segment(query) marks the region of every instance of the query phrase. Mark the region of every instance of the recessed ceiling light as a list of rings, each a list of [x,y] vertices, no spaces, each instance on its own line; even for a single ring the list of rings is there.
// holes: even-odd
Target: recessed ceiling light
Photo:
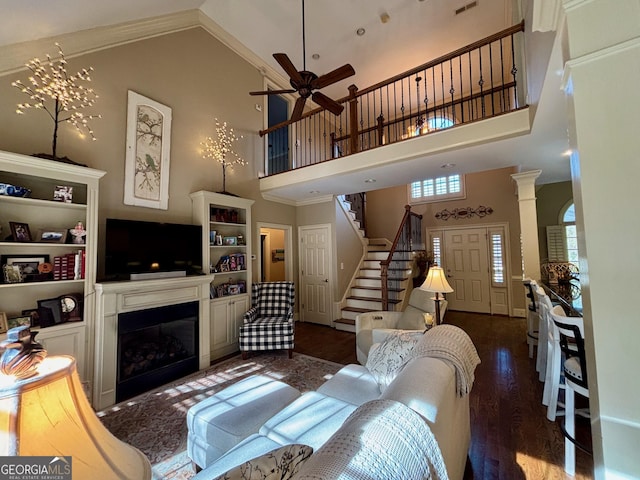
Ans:
[[[452,168],[456,166],[456,164],[454,163],[446,163],[442,165],[441,164],[441,168]]]
[[[312,56],[312,57],[314,60],[318,60],[320,57],[321,56],[317,53],[314,53]]]
[[[370,178],[369,179],[365,179],[364,183],[375,183],[376,181],[376,179]]]
[[[312,194],[316,194],[321,193],[317,190],[313,190],[308,193]]]
[[[366,32],[367,31],[363,28],[361,27],[356,30],[356,34],[359,36],[363,36]]]

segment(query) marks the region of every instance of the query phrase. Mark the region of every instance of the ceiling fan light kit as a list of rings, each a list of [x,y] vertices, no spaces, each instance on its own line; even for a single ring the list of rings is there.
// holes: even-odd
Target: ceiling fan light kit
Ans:
[[[314,92],[345,79],[355,74],[355,70],[350,64],[346,64],[326,74],[319,76],[310,71],[306,70],[306,53],[304,0],[302,0],[302,21],[303,43],[303,69],[298,71],[291,61],[286,53],[276,53],[272,55],[289,77],[292,89],[257,91],[250,92],[250,95],[265,95],[293,93],[298,92],[299,96],[295,104],[290,120],[295,122],[301,118],[307,98],[311,97],[314,102],[335,115],[340,115],[344,107],[334,100],[320,92]]]

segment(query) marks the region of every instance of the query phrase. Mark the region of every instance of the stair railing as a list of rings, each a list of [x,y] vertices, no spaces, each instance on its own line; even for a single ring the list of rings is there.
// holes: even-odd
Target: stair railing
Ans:
[[[365,191],[360,193],[348,194],[344,196],[346,200],[350,203],[350,210],[355,213],[356,221],[360,222],[360,227],[364,232],[366,238],[366,223],[365,221],[366,217],[365,213],[366,195]]]
[[[406,267],[406,263],[412,260],[414,250],[425,250],[425,245],[422,236],[421,215],[411,212],[411,205],[406,205],[404,214],[400,225],[392,245],[387,259],[380,261],[381,269],[382,310],[389,310],[390,300],[398,300],[398,296],[401,289],[402,278],[398,276],[389,276],[390,270],[400,270]]]

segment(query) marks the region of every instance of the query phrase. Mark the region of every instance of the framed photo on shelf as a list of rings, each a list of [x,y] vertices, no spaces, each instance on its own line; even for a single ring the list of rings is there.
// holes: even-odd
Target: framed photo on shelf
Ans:
[[[43,255],[2,255],[0,258],[0,262],[4,265],[18,265],[22,267],[23,273],[25,275],[35,274],[39,273],[38,266],[40,264],[49,262],[49,255]]]
[[[10,329],[21,326],[31,326],[31,317],[29,316],[18,316],[20,317],[15,317],[7,319],[8,330],[9,329]]]
[[[17,283],[26,282],[32,280],[34,275],[40,274],[39,265],[49,262],[49,255],[2,255],[0,258],[0,263],[3,267],[4,275],[4,279],[6,283]]]
[[[66,243],[68,231],[67,229],[39,229],[36,238],[36,242],[51,243]]]
[[[227,236],[229,237],[224,237],[223,242],[224,240],[224,245],[232,246],[236,246],[238,244],[237,241],[237,237],[233,236]]]
[[[54,192],[53,200],[55,201],[67,203],[72,203],[73,191],[73,186],[67,186],[59,185],[55,187]]]
[[[25,280],[22,272],[22,268],[18,265],[11,265],[3,264],[2,269],[3,267],[3,278],[4,282],[9,284],[16,283],[21,283]]]
[[[8,327],[7,316],[5,312],[0,312],[0,334],[5,333],[8,331]]]
[[[38,326],[39,324],[39,315],[37,307],[36,309],[30,309],[22,310],[21,314],[23,315],[21,316],[29,316],[31,319],[31,326]]]
[[[14,222],[9,222],[10,227],[14,242],[31,242],[32,240],[31,234],[28,223]]]

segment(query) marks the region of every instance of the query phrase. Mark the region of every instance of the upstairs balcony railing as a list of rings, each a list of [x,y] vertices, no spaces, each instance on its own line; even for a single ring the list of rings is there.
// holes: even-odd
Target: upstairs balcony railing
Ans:
[[[416,136],[514,111],[524,105],[522,91],[524,68],[522,43],[524,27],[523,22],[361,91],[354,85],[349,87],[349,95],[337,101],[346,107],[338,117],[320,108],[308,112],[295,122],[283,122],[260,132],[261,137],[266,135],[268,148],[266,174],[270,175],[311,165],[404,140]]]

